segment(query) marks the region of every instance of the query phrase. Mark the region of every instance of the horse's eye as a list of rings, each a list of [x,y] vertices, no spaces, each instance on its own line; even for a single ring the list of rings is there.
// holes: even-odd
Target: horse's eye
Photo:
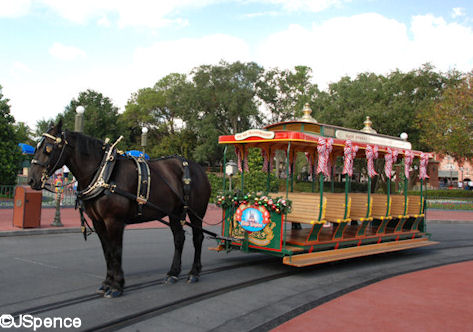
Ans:
[[[54,147],[50,144],[46,144],[45,149],[46,150],[44,150],[46,154],[50,154],[52,152],[53,148]]]

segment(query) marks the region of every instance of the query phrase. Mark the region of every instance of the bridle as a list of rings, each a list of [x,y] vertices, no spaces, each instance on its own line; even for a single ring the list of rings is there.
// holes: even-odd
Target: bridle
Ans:
[[[32,159],[31,164],[36,165],[43,167],[43,170],[41,178],[41,189],[49,190],[46,187],[46,183],[48,179],[53,173],[56,169],[59,163],[62,159],[65,149],[68,144],[65,132],[62,132],[60,137],[54,136],[48,133],[43,133],[41,139],[36,148],[36,152],[40,149],[44,142],[46,142],[44,149],[44,153],[47,155],[50,155],[48,162],[41,162],[36,159]],[[52,154],[56,149],[56,147],[61,149],[59,156],[53,166],[51,168],[51,162]],[[52,144],[45,141],[46,137],[50,139],[54,142]]]

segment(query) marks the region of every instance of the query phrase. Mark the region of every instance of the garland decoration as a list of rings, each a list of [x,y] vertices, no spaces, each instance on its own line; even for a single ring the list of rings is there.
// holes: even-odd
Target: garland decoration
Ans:
[[[347,140],[345,144],[344,151],[344,167],[342,173],[343,174],[347,174],[350,178],[353,174],[353,165],[354,159],[359,148],[358,146],[353,146],[351,140]]]
[[[396,150],[392,150],[392,149],[388,147],[387,149],[387,153],[385,155],[385,169],[384,169],[386,176],[390,179],[392,176],[392,168],[394,163],[396,163],[398,156],[398,151]]]
[[[374,147],[370,145],[367,145],[365,150],[366,158],[368,162],[368,173],[369,177],[373,178],[374,176],[379,174],[375,171],[374,163],[374,160],[378,158],[378,147],[376,144]]]
[[[292,202],[281,197],[275,197],[275,198],[265,195],[261,193],[249,193],[243,194],[239,191],[233,192],[228,192],[228,191],[222,195],[217,195],[216,200],[217,198],[216,205],[224,209],[235,207],[235,208],[242,204],[248,204],[258,206],[264,206],[269,210],[279,214],[283,214],[290,213],[291,209]]]
[[[427,174],[427,167],[430,156],[430,154],[428,153],[424,153],[422,152],[420,156],[420,163],[419,174],[419,178],[424,180],[429,177]]]

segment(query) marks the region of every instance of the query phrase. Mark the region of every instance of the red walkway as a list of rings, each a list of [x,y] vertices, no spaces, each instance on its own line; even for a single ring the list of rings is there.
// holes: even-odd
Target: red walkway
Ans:
[[[425,270],[403,275],[382,281],[337,298],[297,317],[273,330],[274,332],[319,331],[394,331],[473,331],[473,261]]]
[[[80,219],[79,212],[73,208],[61,208],[60,213],[61,217],[61,221],[64,227],[54,227],[50,225],[54,219],[55,213],[55,208],[43,208],[41,211],[41,225],[40,229],[76,228],[80,228]],[[0,209],[0,232],[5,231],[23,231],[23,229],[13,226],[13,209]],[[214,205],[210,204],[208,208],[204,221],[211,223],[216,223],[220,221],[221,217],[221,210]],[[127,226],[127,229],[152,228],[168,227],[157,221],[149,222]],[[90,222],[90,218],[86,217],[89,222]],[[30,228],[24,230],[32,230]]]
[[[428,210],[426,216],[427,220],[443,221],[448,222],[454,221],[463,222],[473,222],[473,211],[461,211],[439,210]],[[61,208],[61,221],[65,228],[80,228],[80,223],[79,212],[71,208]],[[0,209],[0,232],[5,231],[20,231],[23,229],[12,226],[13,214],[13,209]],[[41,216],[41,229],[47,229],[58,228],[50,226],[54,218],[55,212],[55,208],[43,208]],[[210,223],[215,223],[221,220],[221,210],[211,203],[208,208],[207,213],[204,219]],[[128,229],[145,228],[152,228],[165,227],[160,223],[156,221],[155,222],[151,222],[127,226]]]

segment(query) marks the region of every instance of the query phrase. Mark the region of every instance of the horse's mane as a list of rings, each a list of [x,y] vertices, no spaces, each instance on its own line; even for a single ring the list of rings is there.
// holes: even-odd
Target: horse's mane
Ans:
[[[102,151],[102,147],[104,143],[102,140],[80,133],[76,132],[71,132],[67,131],[67,136],[70,140],[75,142],[74,147],[78,152],[79,154],[84,155],[90,155]]]

